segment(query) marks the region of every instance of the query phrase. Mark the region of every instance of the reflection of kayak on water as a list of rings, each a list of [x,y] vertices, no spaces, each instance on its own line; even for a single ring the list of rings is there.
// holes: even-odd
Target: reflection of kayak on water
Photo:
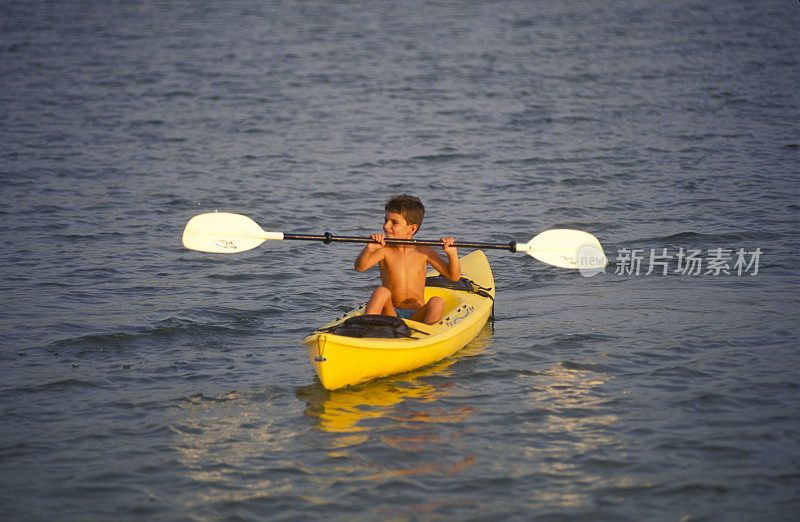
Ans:
[[[430,272],[425,291],[425,301],[434,296],[441,296],[446,302],[444,318],[434,325],[385,316],[363,316],[363,307],[350,312],[343,317],[319,329],[304,339],[311,362],[323,386],[331,390],[385,376],[409,371],[429,365],[455,353],[476,337],[491,314],[495,289],[491,269],[483,252],[475,251],[461,258],[462,280],[455,283],[441,282],[443,278],[434,271]]]

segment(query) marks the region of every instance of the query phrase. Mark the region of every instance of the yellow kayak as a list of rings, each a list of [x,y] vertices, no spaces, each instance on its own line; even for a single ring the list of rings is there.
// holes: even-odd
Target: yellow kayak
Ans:
[[[363,316],[363,306],[317,330],[303,340],[310,360],[323,386],[330,390],[361,383],[372,379],[409,371],[429,365],[453,354],[465,346],[476,337],[491,314],[495,292],[493,276],[484,252],[475,251],[461,258],[462,280],[456,283],[448,282],[434,271],[429,272],[425,292],[426,301],[433,296],[440,296],[445,300],[446,306],[443,320],[433,325],[383,316]]]

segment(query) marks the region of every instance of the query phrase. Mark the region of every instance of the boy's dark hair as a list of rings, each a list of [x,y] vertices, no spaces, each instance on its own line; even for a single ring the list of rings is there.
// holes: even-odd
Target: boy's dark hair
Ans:
[[[418,198],[408,195],[395,196],[388,200],[385,207],[385,211],[396,213],[402,215],[408,224],[415,224],[419,227],[421,227],[425,211],[424,206]]]

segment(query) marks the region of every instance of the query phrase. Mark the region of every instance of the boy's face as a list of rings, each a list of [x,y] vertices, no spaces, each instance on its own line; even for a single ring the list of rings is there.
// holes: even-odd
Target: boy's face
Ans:
[[[418,229],[418,225],[414,224],[409,225],[401,214],[392,212],[386,212],[385,219],[384,230],[388,238],[399,239],[411,239]]]

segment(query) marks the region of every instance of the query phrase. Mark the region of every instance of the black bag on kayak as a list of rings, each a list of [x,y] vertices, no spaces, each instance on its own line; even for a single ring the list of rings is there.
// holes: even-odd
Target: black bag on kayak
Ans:
[[[331,333],[343,336],[359,338],[403,338],[412,336],[412,331],[406,323],[398,317],[383,315],[358,315],[350,318],[344,321],[333,329]]]

